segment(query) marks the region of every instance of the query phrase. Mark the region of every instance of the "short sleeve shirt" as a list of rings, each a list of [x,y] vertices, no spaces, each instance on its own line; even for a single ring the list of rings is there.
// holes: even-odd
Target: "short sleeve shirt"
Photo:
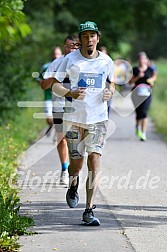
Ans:
[[[69,78],[71,85],[71,89],[75,90],[79,87],[86,89],[86,96],[84,100],[72,99],[72,102],[66,103],[66,109],[67,113],[64,114],[64,120],[80,123],[87,124],[92,124],[98,122],[104,121],[108,119],[107,102],[103,102],[103,90],[106,86],[106,80],[112,81],[114,74],[114,65],[112,59],[107,55],[101,52],[99,52],[98,58],[90,59],[83,57],[79,49],[65,56],[55,74],[55,78],[61,83],[67,76]],[[72,106],[72,111],[67,109]]]
[[[54,93],[53,92],[51,96],[52,98],[52,108],[53,112],[64,112],[65,103],[65,99],[64,97],[60,97],[58,96]],[[64,57],[65,56],[61,56],[60,58],[54,60],[49,66],[45,72],[43,78],[46,79],[53,77],[54,77],[55,74]]]
[[[150,85],[149,84],[148,82],[147,84],[147,79],[151,77],[153,74],[154,70],[150,67],[148,67],[144,73],[144,76],[137,80],[135,84],[136,86],[143,83],[146,84]],[[138,67],[134,67],[133,70],[133,74],[134,76],[138,76],[139,72],[139,68]]]

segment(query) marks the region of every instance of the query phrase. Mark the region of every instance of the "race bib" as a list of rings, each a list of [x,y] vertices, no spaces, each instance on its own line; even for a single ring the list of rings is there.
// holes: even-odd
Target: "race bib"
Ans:
[[[140,96],[145,96],[146,97],[150,96],[151,92],[151,88],[147,85],[145,84],[141,84],[136,87],[137,95]]]
[[[78,87],[84,88],[88,88],[90,92],[95,92],[100,91],[98,90],[102,88],[102,74],[90,73],[80,73],[79,78]]]

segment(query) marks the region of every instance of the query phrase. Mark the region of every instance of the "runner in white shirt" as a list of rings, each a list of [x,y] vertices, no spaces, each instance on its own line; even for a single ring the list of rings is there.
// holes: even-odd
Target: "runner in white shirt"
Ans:
[[[70,160],[69,171],[70,181],[69,188],[66,195],[67,204],[72,208],[77,206],[79,199],[79,195],[77,191],[79,180],[79,173],[83,165],[85,152],[86,150],[88,154],[88,158],[87,162],[88,166],[88,176],[86,186],[86,190],[87,194],[86,199],[86,208],[83,214],[83,224],[92,226],[96,226],[100,225],[100,221],[94,217],[92,209],[96,208],[93,204],[96,191],[98,184],[98,176],[100,169],[100,159],[105,140],[107,129],[108,112],[107,111],[107,102],[111,97],[115,89],[115,86],[113,82],[114,76],[114,65],[112,60],[108,55],[96,50],[100,37],[100,33],[97,26],[94,22],[87,21],[79,26],[79,37],[81,45],[81,49],[75,51],[65,57],[59,67],[55,75],[55,82],[52,86],[52,90],[60,96],[71,97],[72,101],[66,103],[66,107],[64,115],[64,129],[68,145]],[[65,77],[69,77],[71,85],[71,89],[63,87],[62,83]],[[106,88],[106,80],[110,82],[109,88]],[[88,187],[93,184],[91,183],[94,182],[93,188]]]
[[[60,97],[56,95],[56,94],[52,92],[52,112],[64,112],[65,100],[65,98],[64,97]],[[59,58],[53,61],[49,66],[45,73],[43,78],[46,80],[50,78],[53,78],[54,75],[62,61],[62,60],[64,57],[64,55]]]
[[[57,96],[53,91],[52,94],[52,103],[53,119],[56,130],[57,140],[57,148],[61,164],[61,168],[60,183],[62,185],[68,185],[68,171],[67,173],[68,165],[68,153],[67,142],[63,134],[63,117],[65,102],[65,98],[63,97]],[[79,44],[78,43],[78,36],[76,35],[69,35],[65,38],[64,43],[64,55],[60,58],[53,61],[49,66],[47,70],[44,75],[44,79],[41,84],[41,88],[45,89],[49,88],[54,80],[53,76],[54,76],[59,66],[64,58],[68,53],[72,52],[77,49],[78,49]]]

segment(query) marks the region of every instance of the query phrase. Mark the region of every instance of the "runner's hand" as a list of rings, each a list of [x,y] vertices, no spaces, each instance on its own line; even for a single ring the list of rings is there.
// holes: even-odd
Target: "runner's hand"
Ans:
[[[112,96],[112,92],[107,88],[106,87],[103,91],[103,101],[108,101]]]
[[[70,91],[71,95],[71,97],[75,99],[82,100],[85,98],[86,94],[86,89],[84,88],[79,88],[75,90],[72,90]]]
[[[147,83],[151,85],[152,86],[154,86],[154,80],[152,78],[148,78],[147,81]]]

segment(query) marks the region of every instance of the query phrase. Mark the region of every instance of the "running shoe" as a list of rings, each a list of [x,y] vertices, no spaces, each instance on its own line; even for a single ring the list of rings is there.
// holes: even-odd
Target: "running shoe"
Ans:
[[[136,132],[137,137],[140,139],[142,138],[142,134],[143,135],[141,130],[137,129]]]
[[[95,207],[97,206],[93,206],[93,207],[89,209],[85,209],[84,213],[83,214],[82,224],[88,226],[98,226],[100,225],[100,221],[96,218],[94,216],[93,209],[97,208]]]
[[[146,141],[147,139],[146,135],[144,134],[142,134],[142,136],[140,140],[142,141]]]
[[[70,208],[75,208],[77,205],[79,201],[79,195],[77,191],[79,183],[79,175],[77,178],[77,182],[76,186],[71,186],[68,190],[66,194],[66,199],[67,203]]]
[[[61,172],[60,181],[60,185],[66,185],[67,186],[69,181],[68,176],[68,171],[66,170]]]

